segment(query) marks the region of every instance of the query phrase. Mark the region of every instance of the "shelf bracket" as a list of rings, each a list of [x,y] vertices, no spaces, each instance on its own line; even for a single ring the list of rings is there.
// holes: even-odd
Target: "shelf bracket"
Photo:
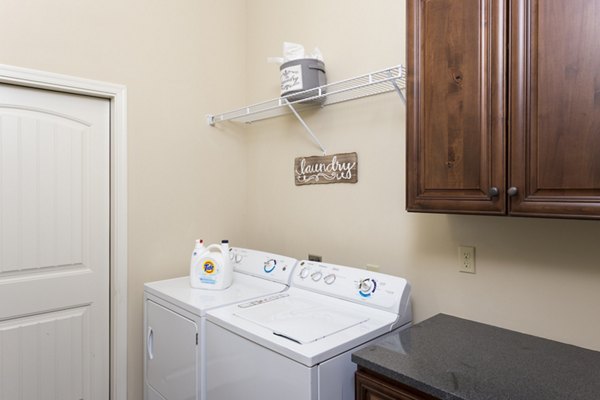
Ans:
[[[405,105],[406,105],[406,98],[402,90],[398,85],[395,79],[391,79],[390,81],[392,84],[395,90],[398,94]],[[400,69],[400,73],[403,75],[407,74],[406,73],[405,70]],[[391,73],[392,72],[388,71],[388,76],[392,77]],[[406,78],[405,75],[404,78]]]
[[[282,101],[283,99],[285,106],[286,104],[301,124],[305,129],[312,139],[320,148],[323,153],[323,155],[327,155],[327,151],[326,149],[319,140],[293,106],[286,98],[282,98]]]

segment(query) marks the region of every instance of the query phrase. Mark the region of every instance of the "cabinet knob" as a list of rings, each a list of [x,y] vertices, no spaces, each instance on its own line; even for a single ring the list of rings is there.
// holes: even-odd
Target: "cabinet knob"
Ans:
[[[514,187],[510,187],[507,191],[507,194],[512,197],[518,194],[518,188],[513,186]]]
[[[499,189],[496,187],[490,187],[488,191],[488,196],[491,197],[495,197],[499,196]]]

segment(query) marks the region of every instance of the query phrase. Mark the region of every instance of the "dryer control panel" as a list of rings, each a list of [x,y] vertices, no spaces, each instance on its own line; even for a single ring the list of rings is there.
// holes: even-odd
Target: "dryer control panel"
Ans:
[[[254,250],[234,247],[230,249],[229,256],[235,271],[281,283],[289,284],[293,269],[297,262],[297,260],[290,257]]]
[[[293,274],[291,286],[313,291],[339,298],[372,306],[392,312],[399,313],[403,312],[409,300],[410,292],[410,286],[404,278],[352,267],[303,260],[298,262]]]

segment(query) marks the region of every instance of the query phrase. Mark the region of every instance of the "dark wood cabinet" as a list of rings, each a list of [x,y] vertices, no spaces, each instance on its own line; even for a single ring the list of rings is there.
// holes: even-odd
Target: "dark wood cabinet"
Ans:
[[[493,186],[504,192],[505,170],[505,58],[505,2],[497,0],[408,0],[408,42],[407,65],[409,70],[407,85],[407,209],[412,211],[489,213],[504,214],[507,203],[502,196],[490,196],[488,192]]]
[[[518,188],[518,193],[510,199],[510,213],[517,215],[575,216],[600,218],[600,0],[520,0],[511,2],[511,34],[510,52],[511,56],[510,95],[510,185]]]
[[[585,218],[600,218],[600,39],[600,0],[408,0],[407,161],[407,207],[408,211]]]
[[[430,396],[410,387],[393,381],[387,378],[360,367],[355,376],[356,400],[437,400],[437,398]]]

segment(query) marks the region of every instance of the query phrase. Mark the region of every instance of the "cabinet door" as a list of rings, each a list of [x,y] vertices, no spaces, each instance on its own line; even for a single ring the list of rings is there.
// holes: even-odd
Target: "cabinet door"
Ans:
[[[511,159],[509,184],[519,191],[510,199],[510,213],[516,215],[557,216],[570,217],[600,218],[600,0],[511,0],[511,73],[510,84],[511,108]]]
[[[506,160],[505,127],[505,69],[506,6],[504,0],[407,0],[408,33],[407,54],[408,76],[407,97],[407,210],[412,211],[501,214],[506,213],[505,180]],[[498,188],[498,195],[490,195],[490,188]]]
[[[360,370],[355,373],[356,400],[437,400],[435,398],[400,384],[394,383],[375,374],[362,370]]]

